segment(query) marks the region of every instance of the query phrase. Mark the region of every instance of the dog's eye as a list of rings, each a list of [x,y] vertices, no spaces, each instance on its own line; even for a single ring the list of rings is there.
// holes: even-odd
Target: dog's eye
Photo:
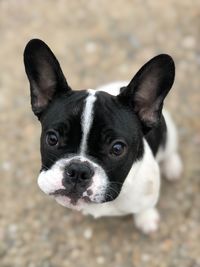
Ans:
[[[57,133],[53,131],[49,131],[48,133],[47,131],[46,138],[46,143],[50,146],[56,146],[58,143],[58,135]]]
[[[111,155],[114,156],[121,156],[125,153],[126,149],[126,145],[125,143],[121,141],[118,141],[113,144],[112,145],[110,152]]]

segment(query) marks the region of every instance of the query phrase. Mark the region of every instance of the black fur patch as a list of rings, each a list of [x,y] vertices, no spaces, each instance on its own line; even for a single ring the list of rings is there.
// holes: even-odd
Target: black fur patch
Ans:
[[[142,138],[141,125],[136,115],[119,101],[116,97],[110,95],[104,92],[99,92],[96,94],[97,98],[94,107],[94,111],[93,113],[94,117],[88,140],[88,155],[95,159],[98,164],[103,167],[109,179],[110,185],[107,191],[107,196],[106,201],[112,200],[118,196],[124,181],[130,170],[134,162],[140,159],[143,155],[143,143]],[[116,140],[124,140],[127,145],[127,151],[123,157],[112,157],[109,152],[111,144]]]
[[[84,108],[85,100],[88,95],[87,91],[74,91],[69,93],[63,94],[52,102],[42,116],[40,120],[42,125],[41,146],[42,168],[47,169],[51,167],[58,159],[65,158],[72,154],[77,154],[79,151],[81,139],[82,138],[81,119],[82,113]],[[54,147],[49,146],[46,142],[46,133],[52,129],[58,132],[59,138],[59,142],[58,146]]]
[[[145,139],[146,139],[154,155],[155,157],[161,145],[164,149],[166,142],[167,129],[166,125],[165,120],[163,116],[161,116],[161,119],[157,126],[151,130],[145,135]]]

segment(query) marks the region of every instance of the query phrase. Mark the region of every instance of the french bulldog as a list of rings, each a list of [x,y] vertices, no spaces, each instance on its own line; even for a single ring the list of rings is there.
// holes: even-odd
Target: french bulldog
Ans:
[[[182,163],[178,152],[177,131],[169,113],[163,109],[164,100],[173,85],[175,74],[175,67],[173,59],[168,54],[161,54],[153,58],[144,65],[129,82],[115,82],[94,89],[80,90],[72,90],[68,83],[54,54],[44,42],[38,39],[33,39],[25,46],[24,57],[25,70],[30,84],[30,90],[32,110],[39,120],[42,128],[41,139],[41,169],[38,179],[38,184],[42,191],[48,195],[53,196],[58,203],[68,208],[78,210],[86,214],[92,214],[95,218],[103,216],[115,216],[133,214],[136,226],[145,233],[150,233],[157,230],[159,222],[159,213],[155,207],[158,201],[160,188],[160,178],[161,172],[170,180],[176,179],[180,176],[182,169]]]

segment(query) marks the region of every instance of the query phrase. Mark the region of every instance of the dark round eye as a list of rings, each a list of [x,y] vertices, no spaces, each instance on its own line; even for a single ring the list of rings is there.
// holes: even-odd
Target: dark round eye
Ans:
[[[112,156],[121,156],[123,153],[124,155],[124,153],[126,149],[126,144],[120,141],[118,141],[114,143],[111,148],[110,153]]]
[[[56,146],[58,143],[58,134],[53,131],[49,131],[46,136],[46,143],[50,146]]]

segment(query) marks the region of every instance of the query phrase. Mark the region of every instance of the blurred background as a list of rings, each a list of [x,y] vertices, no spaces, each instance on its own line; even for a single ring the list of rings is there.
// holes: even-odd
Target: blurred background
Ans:
[[[196,267],[200,266],[200,108],[200,0],[174,0],[163,1],[157,0],[117,0],[113,1],[101,0],[60,0],[54,1],[0,0],[0,172],[1,179],[0,190],[0,267],[82,267],[111,266],[115,267],[144,266]],[[158,205],[161,215],[160,231],[147,238],[135,229],[131,215],[116,219],[110,218],[94,219],[66,209],[60,206],[53,200],[44,195],[37,186],[37,177],[40,166],[39,144],[40,126],[30,109],[29,86],[24,70],[23,61],[23,50],[27,42],[34,37],[43,39],[56,54],[71,87],[75,89],[92,88],[100,84],[116,80],[130,79],[141,66],[152,57],[160,53],[170,53],[176,62],[176,82],[165,104],[172,113],[179,129],[181,154],[184,162],[184,172],[180,180],[172,184],[163,180],[160,200]]]

